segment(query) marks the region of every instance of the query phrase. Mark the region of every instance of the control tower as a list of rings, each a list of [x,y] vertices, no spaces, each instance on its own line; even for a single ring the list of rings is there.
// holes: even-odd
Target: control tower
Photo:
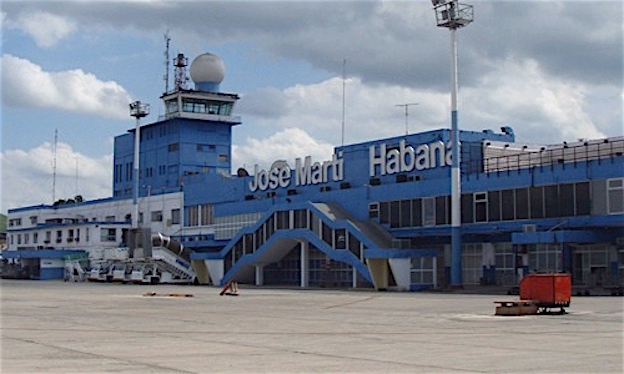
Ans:
[[[198,174],[231,174],[231,163],[232,127],[241,123],[240,117],[231,115],[239,95],[220,92],[220,85],[225,75],[225,66],[220,57],[210,53],[204,53],[195,58],[190,67],[190,76],[195,88],[187,88],[188,78],[186,74],[187,60],[183,54],[178,54],[174,60],[175,72],[175,85],[172,91],[164,93],[161,97],[164,103],[165,113],[154,123],[142,125],[140,129],[139,164],[139,196],[171,192],[181,189],[187,176]],[[115,138],[113,191],[114,197],[130,197],[133,183],[131,170],[133,170],[133,149],[135,129],[131,129],[126,133]]]
[[[195,85],[195,90],[186,89],[185,84],[186,77],[184,73],[186,67],[184,55],[179,54],[175,61],[176,71],[176,79],[174,91],[165,94],[161,97],[165,105],[165,118],[174,118],[200,119],[233,125],[240,124],[240,118],[231,116],[234,103],[239,99],[237,95],[219,93],[219,87],[225,75],[225,67],[222,60],[214,54],[205,53],[195,58],[190,67],[191,78]]]

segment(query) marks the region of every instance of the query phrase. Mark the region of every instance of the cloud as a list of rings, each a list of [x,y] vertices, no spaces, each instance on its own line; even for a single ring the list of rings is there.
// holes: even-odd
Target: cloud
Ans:
[[[56,46],[58,42],[75,32],[77,28],[76,23],[64,17],[46,12],[37,11],[33,12],[27,11],[19,14],[16,19],[6,22],[8,27],[18,29],[26,33],[34,39],[38,47],[45,48],[50,48]]]
[[[510,57],[504,62],[492,65],[487,73],[482,76],[477,86],[460,89],[460,129],[479,131],[486,129],[496,130],[505,124],[513,127],[520,141],[541,144],[581,138],[599,138],[607,136],[593,121],[588,111],[587,93],[595,88],[589,85],[562,79],[551,75],[535,60],[521,60]],[[418,89],[395,85],[367,85],[358,78],[346,79],[345,144],[401,135],[405,133],[405,110],[397,105],[416,102],[420,105],[408,108],[408,131],[412,133],[450,127],[450,95],[422,88]],[[321,82],[307,85],[300,84],[283,89],[264,89],[241,96],[240,112],[245,120],[245,127],[253,127],[255,132],[263,132],[266,136],[295,127],[312,134],[317,141],[337,145],[342,143],[342,78],[332,78]]]
[[[482,76],[479,87],[462,91],[462,99],[466,117],[475,123],[494,123],[511,125],[521,141],[538,143],[585,138],[594,139],[606,136],[593,122],[587,111],[586,95],[589,90],[586,84],[570,82],[548,74],[537,61],[529,59],[522,61],[509,58],[503,63],[492,67],[489,73]]]
[[[342,122],[343,82],[342,78],[331,78],[321,82],[307,85],[299,84],[281,90],[273,89],[265,89],[242,96],[239,110],[247,126],[270,133],[294,127],[304,129],[320,141],[336,145],[342,144]],[[446,112],[447,95],[424,90],[418,90],[394,85],[372,86],[365,84],[359,77],[345,79],[345,111],[344,140],[345,144],[401,135],[405,133],[405,121],[404,110],[395,105],[410,102],[419,102],[419,107],[410,108],[409,123],[410,132],[429,130],[443,126]],[[267,117],[262,102],[270,107],[272,117]]]
[[[3,54],[1,62],[2,80],[2,101],[4,105],[15,106],[49,108],[65,111],[85,113],[106,117],[120,119],[128,119],[128,103],[133,100],[124,88],[114,81],[101,81],[94,75],[78,69],[59,72],[46,72],[38,65],[25,59],[8,54]]]
[[[0,155],[2,187],[1,211],[5,212],[9,209],[17,207],[52,203],[54,151],[52,143],[44,143],[28,151],[16,149],[3,151]],[[63,143],[58,143],[56,153],[56,178],[55,199],[68,199],[80,194],[85,200],[111,196],[111,175],[112,155],[95,158],[88,157],[73,150],[70,145]]]
[[[294,167],[294,160],[300,157],[311,156],[313,160],[318,161],[330,159],[333,152],[333,147],[331,144],[316,140],[305,131],[299,128],[287,128],[272,135],[264,139],[249,137],[245,139],[245,145],[233,145],[233,165],[235,169],[243,167],[252,173],[253,166],[257,164],[262,169],[269,168],[274,161],[279,160],[285,160],[292,167]]]

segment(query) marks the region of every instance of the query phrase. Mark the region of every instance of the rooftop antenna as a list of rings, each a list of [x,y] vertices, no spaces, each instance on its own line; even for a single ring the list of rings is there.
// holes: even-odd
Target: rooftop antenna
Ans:
[[[53,175],[52,196],[52,201],[54,204],[55,200],[56,180],[56,170],[57,150],[58,134],[58,130],[59,129],[55,128],[54,140],[53,149]]]
[[[76,165],[75,176],[75,196],[79,195],[78,194],[78,158],[76,155],[75,160]]]
[[[178,54],[174,61],[175,71],[175,90],[177,91],[186,89],[186,83],[188,80],[186,73],[186,67],[188,64],[188,59],[182,53],[178,53]]]
[[[398,104],[395,106],[400,107],[404,107],[405,109],[405,135],[408,135],[408,107],[411,106],[419,105],[419,103],[407,103],[403,104]]]
[[[343,59],[342,80],[342,131],[341,146],[344,146],[345,126],[345,94],[346,72],[345,74],[346,68],[346,59]]]
[[[168,28],[166,32],[164,35],[165,42],[166,44],[166,48],[164,53],[165,61],[165,65],[166,69],[164,77],[165,85],[165,94],[168,93],[169,89],[169,66],[170,62],[169,55],[170,43],[171,39],[169,35],[169,31]]]

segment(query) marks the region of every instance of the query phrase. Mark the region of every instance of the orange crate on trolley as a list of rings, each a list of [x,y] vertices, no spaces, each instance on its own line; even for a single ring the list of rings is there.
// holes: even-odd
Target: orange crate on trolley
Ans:
[[[520,300],[532,300],[538,307],[543,309],[558,308],[563,312],[563,307],[567,307],[570,305],[572,289],[571,274],[530,274],[521,279],[519,286]]]

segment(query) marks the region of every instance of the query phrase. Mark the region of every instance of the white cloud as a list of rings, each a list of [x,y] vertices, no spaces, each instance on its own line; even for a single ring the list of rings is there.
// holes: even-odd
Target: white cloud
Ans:
[[[262,169],[270,167],[272,163],[277,160],[284,160],[288,163],[290,167],[294,167],[293,161],[299,157],[311,156],[314,161],[321,161],[330,159],[333,152],[333,146],[327,143],[315,140],[304,130],[297,128],[287,128],[272,135],[265,139],[247,138],[244,145],[234,145],[232,150],[233,156],[233,164],[234,168],[243,167],[252,173],[254,165],[257,164]]]
[[[53,145],[49,143],[44,143],[37,147],[26,151],[17,149],[3,151],[0,155],[2,187],[1,211],[5,212],[11,208],[42,204],[51,204],[53,196],[53,172],[54,156]],[[91,199],[107,197],[111,197],[111,174],[112,156],[108,155],[98,158],[91,158],[75,151],[67,144],[58,142],[56,154],[56,181],[55,196],[56,200],[72,198],[78,194],[85,199]]]
[[[546,144],[581,138],[595,139],[607,136],[593,121],[589,113],[590,107],[586,99],[586,93],[596,89],[585,84],[567,81],[547,74],[535,60],[520,61],[509,58],[503,63],[493,65],[475,87],[460,88],[460,129],[479,131],[486,129],[498,130],[503,125],[513,127],[519,141]],[[415,102],[420,105],[408,108],[408,127],[410,133],[450,127],[450,93],[390,85],[367,85],[358,78],[349,78],[346,82],[346,111],[345,144],[401,135],[405,133],[405,113],[403,108],[396,105]],[[307,85],[296,85],[282,90],[266,89],[241,97],[241,108],[245,124],[259,133],[270,134],[294,127],[303,129],[317,140],[336,145],[341,145],[342,91],[342,78],[333,78],[319,83]],[[263,107],[269,107],[274,112],[268,113]]]
[[[77,28],[76,23],[64,17],[39,11],[27,12],[22,13],[14,20],[7,22],[9,27],[21,30],[31,36],[39,47],[44,48],[49,48],[53,47],[61,40],[72,34]]]
[[[405,119],[404,110],[395,105],[405,103],[419,102],[419,106],[410,108],[408,120],[410,133],[443,127],[447,109],[448,96],[433,92],[392,85],[384,85],[372,86],[364,84],[359,78],[350,78],[346,80],[345,101],[345,144],[401,135],[405,133]],[[316,138],[335,145],[340,145],[342,141],[342,78],[333,78],[319,83],[308,85],[296,85],[280,91],[263,89],[260,94],[242,95],[241,108],[247,126],[266,129],[270,132],[295,127],[306,130]],[[272,113],[273,118],[267,118],[265,110],[257,109],[267,107],[280,110]]]
[[[46,72],[38,65],[25,59],[8,54],[3,54],[1,63],[2,79],[2,101],[5,105],[31,107],[35,106],[73,112],[87,113],[109,118],[128,119],[128,103],[132,101],[130,96],[124,88],[114,81],[101,81],[94,75],[78,69],[59,72]]]
[[[539,143],[551,143],[580,138],[594,139],[607,136],[596,127],[587,111],[585,97],[588,89],[584,84],[566,82],[559,78],[546,74],[535,60],[521,61],[508,59],[503,63],[492,67],[491,71],[482,77],[480,86],[461,91],[466,117],[475,122],[493,122],[512,125],[520,141]]]

